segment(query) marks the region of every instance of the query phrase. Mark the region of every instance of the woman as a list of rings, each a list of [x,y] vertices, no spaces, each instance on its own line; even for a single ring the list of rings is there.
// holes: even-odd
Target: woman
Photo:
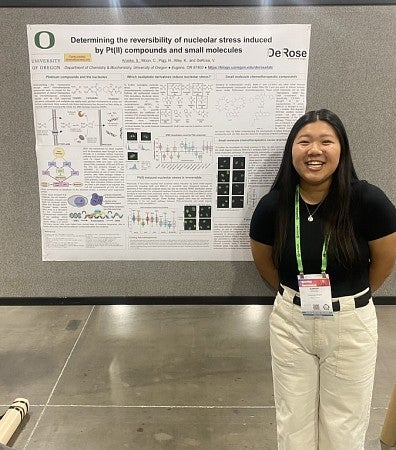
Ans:
[[[309,112],[297,120],[288,137],[281,166],[270,192],[261,199],[253,215],[250,232],[252,253],[257,269],[266,282],[278,291],[270,318],[270,336],[279,450],[363,450],[368,425],[377,350],[377,326],[375,309],[370,294],[378,289],[393,269],[396,256],[396,208],[379,188],[358,179],[352,163],[347,135],[341,120],[332,112],[324,109]]]

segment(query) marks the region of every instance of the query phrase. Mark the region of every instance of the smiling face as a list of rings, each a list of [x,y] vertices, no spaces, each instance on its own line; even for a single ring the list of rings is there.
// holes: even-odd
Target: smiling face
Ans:
[[[341,152],[341,145],[337,135],[333,127],[325,121],[318,120],[302,127],[298,133],[292,145],[292,161],[295,169],[300,177],[300,186],[307,189],[311,187],[319,187],[328,189],[331,183],[332,176],[338,166]]]

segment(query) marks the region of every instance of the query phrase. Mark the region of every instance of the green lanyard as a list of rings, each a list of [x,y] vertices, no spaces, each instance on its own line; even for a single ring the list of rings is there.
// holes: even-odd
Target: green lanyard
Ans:
[[[296,256],[299,274],[303,277],[304,275],[302,260],[301,251],[301,244],[300,239],[301,235],[300,230],[300,218],[299,195],[299,186],[297,184],[295,194],[295,244]],[[329,236],[327,235],[324,240],[322,252],[322,257],[321,270],[322,276],[326,276],[327,260],[327,249],[329,240]]]

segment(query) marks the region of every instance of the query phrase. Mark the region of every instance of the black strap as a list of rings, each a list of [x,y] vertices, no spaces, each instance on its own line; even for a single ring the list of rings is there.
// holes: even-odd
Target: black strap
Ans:
[[[371,298],[372,296],[370,288],[367,292],[358,297],[354,297],[355,304],[355,308],[358,308],[366,306]],[[340,311],[340,302],[337,300],[332,302],[333,307],[333,311]],[[299,306],[301,306],[300,296],[294,295],[293,299],[293,303]],[[278,289],[279,293],[283,296],[284,290],[283,286],[280,285]]]

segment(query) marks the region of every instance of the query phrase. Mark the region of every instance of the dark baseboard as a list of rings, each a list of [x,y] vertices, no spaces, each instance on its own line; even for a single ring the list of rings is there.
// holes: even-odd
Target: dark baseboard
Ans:
[[[272,305],[274,301],[274,297],[264,296],[161,296],[118,296],[114,297],[108,296],[103,297],[6,297],[0,298],[0,306],[20,306],[75,305]],[[373,298],[375,305],[396,305],[396,296],[379,296]]]
[[[15,7],[19,8],[23,7],[58,8],[84,7],[97,8],[117,8],[140,7],[148,7],[152,8],[157,7],[248,7],[273,6],[318,6],[379,5],[391,5],[395,3],[395,0],[273,0],[269,1],[257,0],[162,0],[114,0],[111,2],[108,0],[8,0],[1,0],[0,7]]]

